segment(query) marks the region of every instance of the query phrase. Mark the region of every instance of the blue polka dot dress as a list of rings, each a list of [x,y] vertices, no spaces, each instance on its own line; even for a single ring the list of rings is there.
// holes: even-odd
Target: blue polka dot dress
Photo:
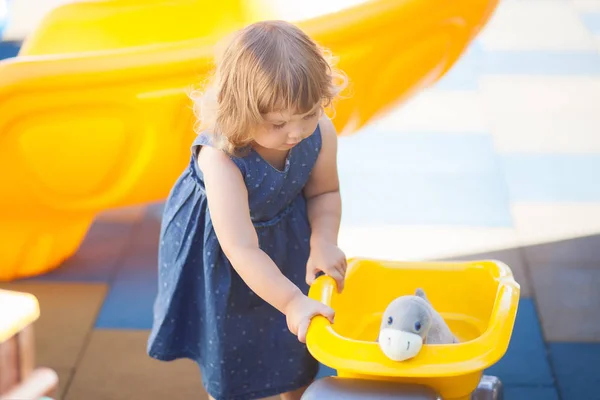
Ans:
[[[166,201],[160,233],[158,291],[154,306],[154,320],[148,343],[148,352],[151,357],[166,361],[182,358],[192,358],[200,367],[203,383],[208,393],[217,400],[245,400],[263,398],[309,385],[318,371],[318,364],[306,349],[288,329],[285,316],[250,290],[234,269],[222,251],[211,221],[202,175],[195,158],[197,147],[211,145],[210,135],[200,134],[193,143],[190,164],[176,182]],[[290,150],[283,170],[277,170],[252,149],[242,157],[231,157],[243,175],[249,196],[250,216],[258,235],[260,247],[270,256],[283,273],[306,294],[308,289],[305,279],[311,231],[307,215],[306,202],[302,192],[321,149],[321,133],[318,126],[314,133]]]

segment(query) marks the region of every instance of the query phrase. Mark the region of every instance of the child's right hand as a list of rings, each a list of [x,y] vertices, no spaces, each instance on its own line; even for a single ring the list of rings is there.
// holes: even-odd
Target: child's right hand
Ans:
[[[321,315],[327,318],[332,324],[333,322],[335,313],[333,309],[322,303],[308,297],[301,293],[293,298],[287,306],[285,312],[288,327],[293,334],[297,335],[300,342],[305,343],[307,331],[312,318],[317,315]]]

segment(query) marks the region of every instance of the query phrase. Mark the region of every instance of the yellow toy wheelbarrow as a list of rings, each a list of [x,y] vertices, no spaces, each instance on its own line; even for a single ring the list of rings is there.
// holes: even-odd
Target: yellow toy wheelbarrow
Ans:
[[[339,294],[332,278],[321,276],[311,287],[309,296],[332,307],[336,313],[334,325],[322,317],[314,317],[307,335],[308,349],[315,358],[325,365],[337,370],[338,376],[319,380],[312,384],[303,396],[303,400],[326,399],[346,400],[355,399],[399,399],[500,400],[502,396],[502,385],[498,377],[484,376],[483,371],[498,361],[507,350],[512,333],[519,300],[520,288],[508,266],[496,261],[446,262],[394,262],[352,258],[349,262],[344,292]],[[387,358],[377,343],[382,316],[389,303],[399,296],[413,293],[419,287],[424,289],[433,305],[459,340],[458,344],[436,345],[424,344],[417,357],[399,362]]]

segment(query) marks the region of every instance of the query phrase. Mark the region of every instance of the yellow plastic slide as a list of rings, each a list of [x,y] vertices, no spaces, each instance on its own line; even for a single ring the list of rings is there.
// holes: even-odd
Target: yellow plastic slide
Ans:
[[[69,3],[49,13],[25,43],[17,57],[0,63],[0,281],[36,275],[56,267],[76,251],[95,215],[102,210],[164,199],[177,176],[189,159],[189,147],[194,135],[192,128],[193,117],[185,90],[205,79],[212,66],[214,45],[221,36],[258,19],[274,18],[265,4],[240,0],[145,0],[114,0]],[[297,23],[340,58],[339,66],[347,72],[352,82],[352,97],[337,104],[335,123],[342,135],[351,133],[424,87],[432,84],[450,68],[488,19],[498,0],[373,0],[339,12]]]

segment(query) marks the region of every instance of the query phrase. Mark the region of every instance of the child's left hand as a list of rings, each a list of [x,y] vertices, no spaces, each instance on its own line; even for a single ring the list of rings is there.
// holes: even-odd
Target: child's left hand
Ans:
[[[337,284],[338,292],[342,292],[344,285],[344,281],[347,267],[346,256],[339,247],[331,242],[323,240],[311,243],[311,249],[309,258],[307,264],[306,282],[311,286],[316,278],[319,271],[321,271],[335,280]]]

